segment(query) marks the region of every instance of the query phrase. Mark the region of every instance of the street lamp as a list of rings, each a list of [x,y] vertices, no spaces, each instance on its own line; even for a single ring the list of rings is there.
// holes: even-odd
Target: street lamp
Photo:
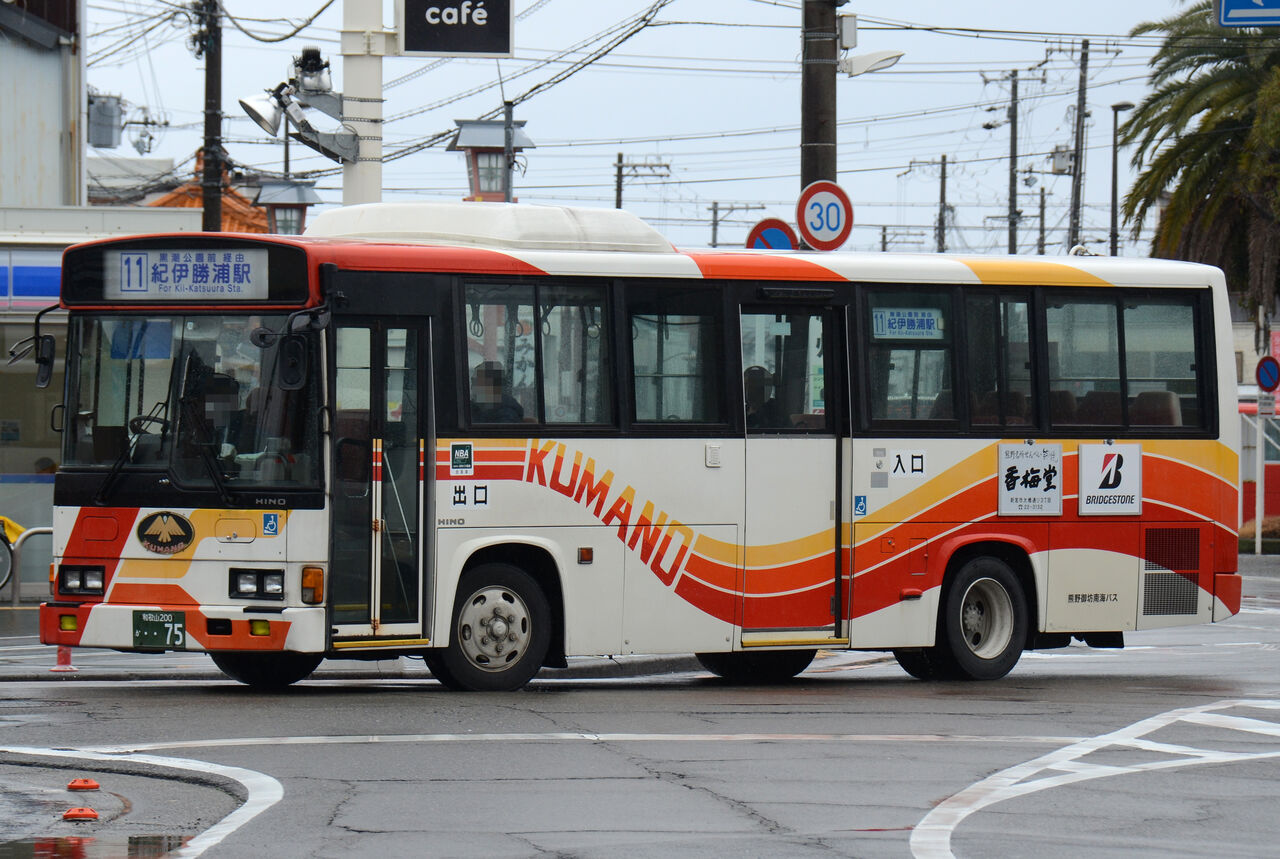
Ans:
[[[1119,233],[1118,228],[1118,119],[1119,113],[1135,108],[1134,102],[1122,101],[1110,105],[1113,112],[1112,158],[1111,203],[1110,220],[1110,256],[1118,256]]]
[[[880,50],[841,59],[837,62],[837,69],[850,77],[886,69],[894,65],[904,56],[904,52],[893,50]]]

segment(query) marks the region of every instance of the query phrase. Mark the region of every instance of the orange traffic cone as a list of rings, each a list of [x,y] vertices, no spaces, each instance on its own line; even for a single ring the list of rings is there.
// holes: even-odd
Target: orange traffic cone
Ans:
[[[66,646],[57,646],[56,665],[49,670],[52,672],[74,672],[78,670],[71,663],[71,648]]]

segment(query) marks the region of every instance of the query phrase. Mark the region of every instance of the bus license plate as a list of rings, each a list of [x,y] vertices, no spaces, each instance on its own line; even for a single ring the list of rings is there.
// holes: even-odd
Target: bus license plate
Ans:
[[[185,612],[175,611],[142,610],[133,612],[133,643],[135,647],[174,649],[185,649],[186,641]]]

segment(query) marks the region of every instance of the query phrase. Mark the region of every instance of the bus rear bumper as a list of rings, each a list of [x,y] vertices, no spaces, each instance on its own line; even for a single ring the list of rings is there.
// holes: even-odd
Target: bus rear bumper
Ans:
[[[1236,573],[1216,573],[1214,577],[1214,599],[1213,618],[1214,622],[1225,620],[1239,612],[1241,607],[1242,593],[1242,577]]]
[[[324,608],[320,607],[296,607],[262,613],[247,611],[242,606],[160,606],[93,604],[45,603],[40,606],[39,625],[41,643],[52,645],[107,648],[148,652],[165,651],[285,651],[320,653],[325,651],[327,627]]]

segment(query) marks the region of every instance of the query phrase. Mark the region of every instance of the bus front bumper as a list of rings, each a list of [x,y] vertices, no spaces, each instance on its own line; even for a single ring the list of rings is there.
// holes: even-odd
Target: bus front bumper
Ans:
[[[327,626],[324,607],[288,607],[266,611],[255,611],[242,606],[149,606],[50,602],[40,605],[39,626],[41,643],[53,645],[80,647],[97,647],[147,652],[168,651],[285,651],[320,653],[325,651]]]

